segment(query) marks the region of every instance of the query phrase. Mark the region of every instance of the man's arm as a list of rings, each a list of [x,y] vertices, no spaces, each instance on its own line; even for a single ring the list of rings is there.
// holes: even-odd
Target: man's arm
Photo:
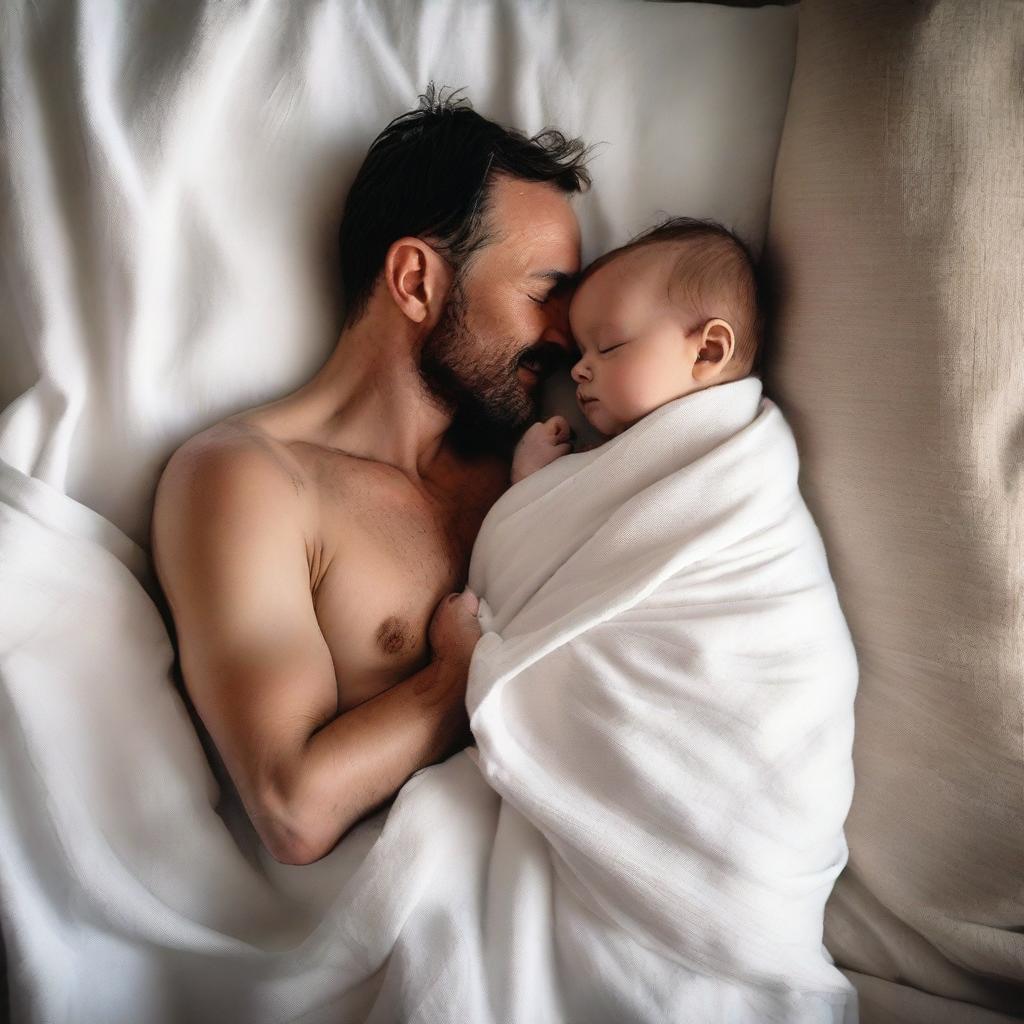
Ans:
[[[213,741],[265,846],[275,859],[290,864],[310,863],[325,855],[354,823],[387,801],[416,770],[443,759],[471,741],[464,702],[466,668],[458,658],[435,660],[420,672],[338,717],[337,684],[332,657],[318,624],[312,601],[301,506],[289,475],[258,447],[233,445],[178,450],[165,470],[158,488],[153,521],[153,558],[175,620],[183,674],[189,694]]]

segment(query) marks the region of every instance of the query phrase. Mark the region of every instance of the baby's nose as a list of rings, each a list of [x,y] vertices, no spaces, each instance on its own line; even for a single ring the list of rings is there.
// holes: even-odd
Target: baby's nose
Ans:
[[[580,357],[571,368],[570,375],[574,382],[580,383],[584,380],[589,378],[589,370],[585,365],[584,357]]]

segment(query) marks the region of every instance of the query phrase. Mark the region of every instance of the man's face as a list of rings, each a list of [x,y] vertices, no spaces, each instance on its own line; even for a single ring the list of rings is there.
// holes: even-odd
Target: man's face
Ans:
[[[451,292],[440,320],[421,345],[419,372],[429,390],[454,409],[462,429],[504,439],[513,438],[537,417],[539,381],[564,364],[573,349],[568,323],[568,304],[573,279],[579,270],[579,227],[568,198],[553,186],[499,177],[495,182],[488,224],[496,239],[480,249]]]

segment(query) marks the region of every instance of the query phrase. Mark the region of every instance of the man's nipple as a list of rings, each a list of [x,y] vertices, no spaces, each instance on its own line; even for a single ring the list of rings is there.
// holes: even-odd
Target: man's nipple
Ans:
[[[416,645],[409,623],[397,616],[390,616],[381,623],[376,633],[376,641],[381,650],[387,655],[397,655],[409,650]]]

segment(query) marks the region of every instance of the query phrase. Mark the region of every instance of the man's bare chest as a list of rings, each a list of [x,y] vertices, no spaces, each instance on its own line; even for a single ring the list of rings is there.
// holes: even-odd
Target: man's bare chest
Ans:
[[[311,592],[318,621],[332,655],[339,684],[339,711],[357,705],[427,666],[431,656],[427,639],[428,624],[439,600],[446,594],[465,585],[472,545],[491,500],[472,487],[446,494],[426,495],[378,467],[337,464],[333,475],[318,474],[311,499],[315,504],[308,554]]]

